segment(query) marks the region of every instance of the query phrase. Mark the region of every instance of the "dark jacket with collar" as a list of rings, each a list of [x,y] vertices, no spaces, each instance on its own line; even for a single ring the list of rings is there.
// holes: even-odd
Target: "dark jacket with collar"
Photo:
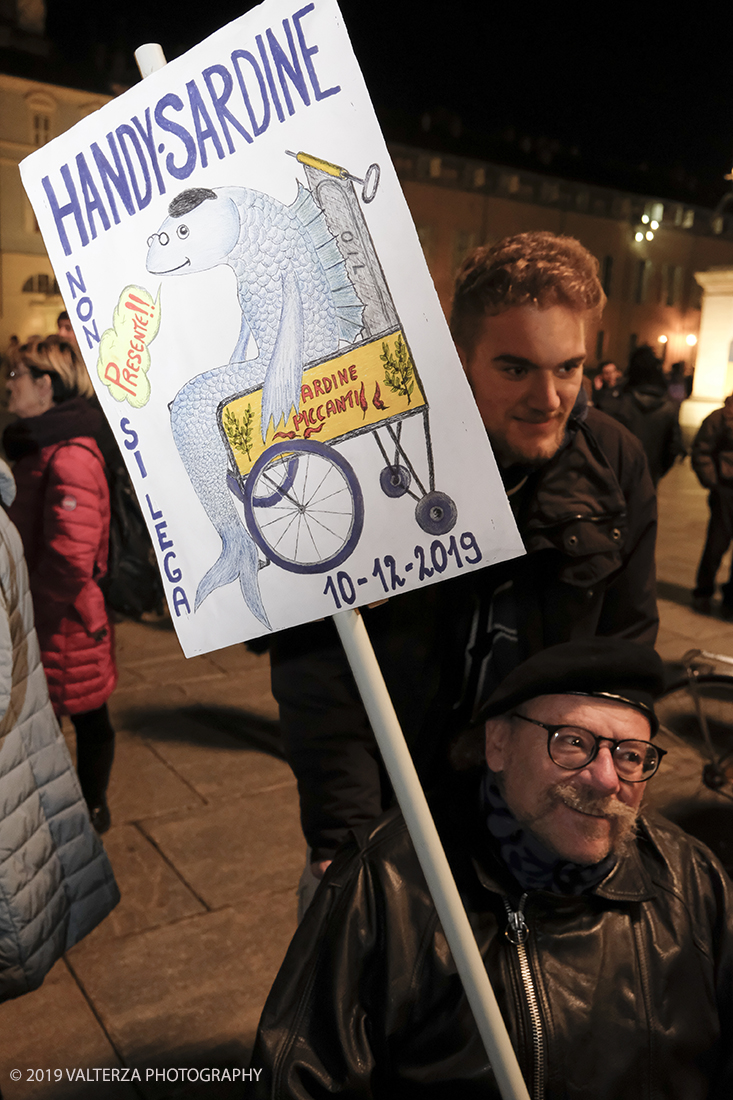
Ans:
[[[677,456],[684,453],[679,418],[679,404],[669,398],[666,387],[651,384],[636,386],[626,390],[617,408],[607,410],[638,437],[644,447],[654,485],[672,466]]]
[[[473,798],[445,799],[434,808],[439,829],[532,1100],[728,1100],[733,1093],[733,900],[730,881],[706,847],[661,818],[642,820],[637,844],[599,885],[577,898],[536,891],[524,896],[523,908],[529,930],[525,949],[530,978],[523,977],[518,949],[507,937],[507,904],[514,911],[522,904],[521,890],[494,854],[485,826],[474,810],[478,802],[474,787]],[[264,1009],[251,1064],[262,1071],[250,1097],[295,1100],[319,1097],[440,1100],[499,1100],[499,1094],[402,818],[393,810],[370,829],[357,833],[337,856],[296,934]],[[527,980],[532,982],[538,1003],[542,1039],[539,1084],[535,1067],[536,1030],[528,1009]]]
[[[595,635],[622,637],[653,646],[658,626],[655,585],[656,500],[641,445],[624,427],[597,410],[589,409],[585,418],[572,421],[569,440],[551,462],[530,475],[522,490],[511,499],[528,555],[399,596],[363,615],[399,719],[423,781],[429,786],[444,764],[447,742],[471,719],[472,697],[481,691],[480,674],[492,634],[484,622],[488,595],[503,586],[512,586],[516,613],[516,663],[546,646]],[[303,829],[315,859],[329,859],[352,827],[374,819],[390,804],[391,794],[370,728],[332,622],[327,620],[279,633],[271,646],[272,690],[278,702],[287,756],[298,780]]]
[[[733,420],[726,418],[724,407],[716,410],[704,419],[694,439],[691,451],[691,463],[700,483],[709,490],[713,489],[717,486],[733,487]]]

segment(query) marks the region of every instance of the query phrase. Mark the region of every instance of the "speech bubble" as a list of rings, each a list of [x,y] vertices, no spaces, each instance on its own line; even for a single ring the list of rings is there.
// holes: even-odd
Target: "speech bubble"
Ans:
[[[126,401],[135,408],[141,408],[149,401],[151,389],[148,373],[150,365],[150,354],[147,346],[157,334],[160,322],[160,291],[155,301],[147,290],[139,286],[129,285],[122,292],[113,316],[113,327],[106,330],[102,335],[97,365],[98,376],[117,402]]]

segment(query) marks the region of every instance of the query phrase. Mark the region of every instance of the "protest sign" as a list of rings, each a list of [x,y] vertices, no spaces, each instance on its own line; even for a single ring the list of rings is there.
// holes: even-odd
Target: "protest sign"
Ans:
[[[302,6],[268,0],[24,160],[21,172],[103,410],[116,434],[151,531],[175,627],[186,655],[193,655],[430,584],[523,552],[488,442],[447,330],[408,211],[335,0],[315,0]]]

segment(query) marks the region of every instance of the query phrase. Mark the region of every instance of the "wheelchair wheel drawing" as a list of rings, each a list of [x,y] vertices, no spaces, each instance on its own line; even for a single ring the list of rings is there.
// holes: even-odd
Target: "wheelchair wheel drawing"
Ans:
[[[411,482],[411,475],[409,469],[400,464],[395,464],[384,467],[380,474],[380,485],[383,492],[389,497],[394,498],[398,498],[404,495],[409,489]]]
[[[433,490],[421,498],[416,505],[415,514],[417,523],[426,533],[438,535],[445,534],[453,528],[457,519],[457,508],[453,500],[446,494],[437,490]]]
[[[290,572],[306,574],[328,571],[342,563],[353,552],[361,535],[364,517],[363,495],[353,468],[338,451],[314,440],[295,440],[268,447],[253,466],[244,486],[244,508],[247,525],[254,541],[270,560]]]

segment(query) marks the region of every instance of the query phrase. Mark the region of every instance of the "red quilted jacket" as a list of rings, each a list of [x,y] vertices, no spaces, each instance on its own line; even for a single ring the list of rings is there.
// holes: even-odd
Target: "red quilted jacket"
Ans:
[[[28,567],[38,636],[52,704],[57,715],[80,713],[98,708],[108,699],[116,683],[113,630],[97,580],[106,573],[110,515],[109,493],[102,456],[95,440],[99,416],[82,397],[55,406],[39,417],[25,418],[6,431],[4,441],[10,458],[15,458],[16,499],[7,511],[21,534]]]

